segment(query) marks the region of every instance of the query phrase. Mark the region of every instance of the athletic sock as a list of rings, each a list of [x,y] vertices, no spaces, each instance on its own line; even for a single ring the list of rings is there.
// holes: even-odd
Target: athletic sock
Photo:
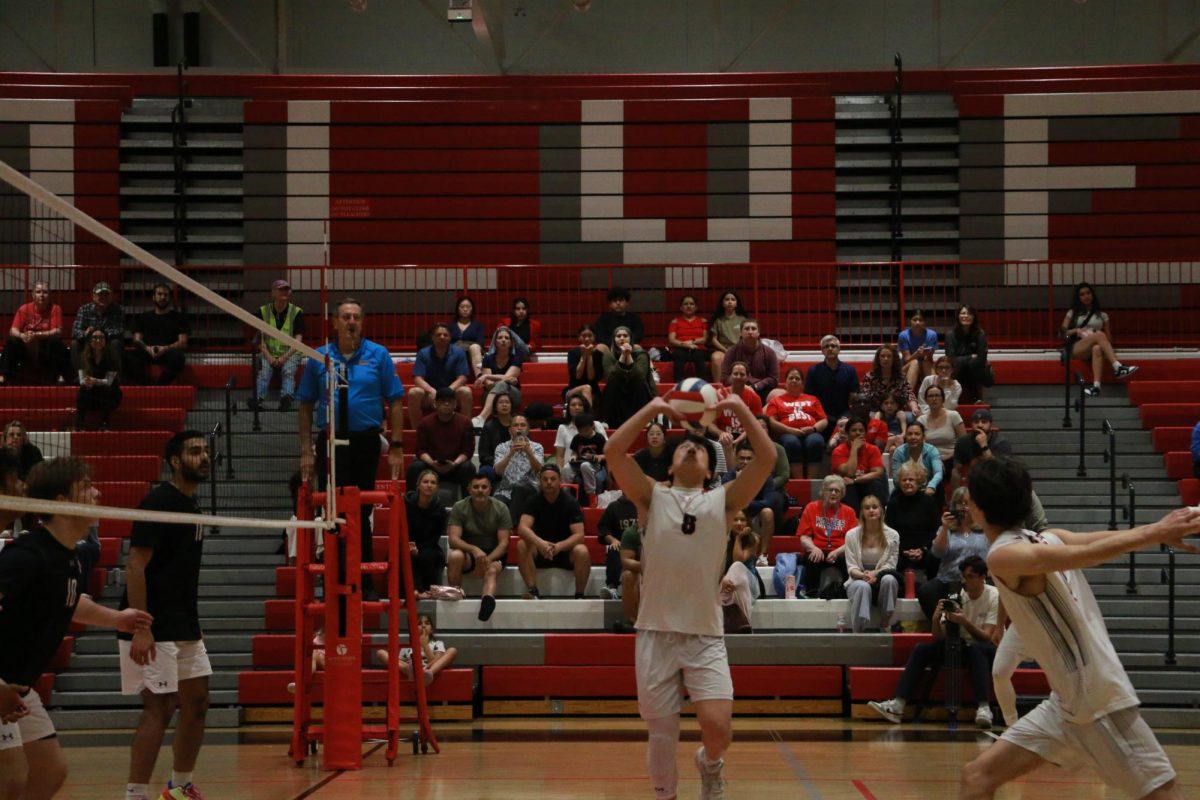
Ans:
[[[127,785],[125,793],[125,800],[148,800],[149,784],[135,784],[131,783]]]
[[[171,784],[172,787],[184,787],[192,783],[193,776],[193,772],[184,772],[172,771]]]
[[[1112,364],[1113,368],[1118,370],[1122,368],[1122,363],[1118,360],[1114,360]]]
[[[1101,385],[1100,381],[1097,380],[1093,382],[1093,386],[1097,388],[1099,388]]]
[[[705,767],[710,770],[718,767],[722,765],[723,762],[720,758],[714,761],[710,760],[704,747],[701,745],[700,754],[701,760]]]

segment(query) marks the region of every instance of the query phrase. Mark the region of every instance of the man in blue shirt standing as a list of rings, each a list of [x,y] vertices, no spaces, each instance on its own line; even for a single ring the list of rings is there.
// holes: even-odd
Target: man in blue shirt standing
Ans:
[[[344,370],[347,385],[338,388],[333,416],[337,439],[348,439],[349,445],[338,447],[335,454],[336,486],[357,486],[361,490],[373,490],[377,473],[386,404],[390,424],[391,441],[387,459],[394,478],[398,476],[403,463],[403,403],[404,391],[387,348],[363,337],[364,315],[362,304],[353,298],[344,298],[336,306],[334,321],[336,341],[318,348],[318,352],[329,355],[338,371]],[[323,361],[309,359],[297,394],[299,401],[300,467],[303,478],[317,477],[319,490],[325,491],[327,475],[327,453],[323,438],[314,446],[313,431],[314,413],[318,432],[325,433],[327,425],[326,369]],[[365,504],[361,510],[362,562],[372,561],[371,507]],[[370,576],[362,576],[364,599],[377,599]]]
[[[1193,473],[1195,477],[1200,478],[1200,422],[1197,422],[1193,429],[1191,437],[1190,449],[1193,467]]]

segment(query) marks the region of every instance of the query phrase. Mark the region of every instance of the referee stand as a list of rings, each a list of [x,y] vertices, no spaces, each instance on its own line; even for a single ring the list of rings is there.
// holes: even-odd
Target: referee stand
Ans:
[[[304,527],[297,530],[295,629],[295,686],[293,732],[290,756],[301,766],[309,752],[315,753],[318,741],[324,744],[323,767],[328,770],[361,769],[363,741],[385,739],[389,767],[397,755],[401,723],[418,722],[419,728],[412,736],[413,750],[441,752],[430,723],[419,633],[403,493],[397,480],[387,490],[362,491],[356,487],[337,487],[337,506],[346,516],[335,529],[315,532]],[[366,725],[363,718],[363,691],[373,672],[363,671],[364,651],[371,652],[363,627],[364,611],[387,614],[386,724]],[[365,504],[390,507],[387,561],[361,563],[360,507]],[[408,643],[412,650],[416,717],[400,717],[399,617],[406,611]],[[386,597],[378,601],[363,601],[361,590],[363,574],[386,573]],[[315,508],[322,506],[327,496],[303,485],[298,502],[297,517],[310,521]],[[325,667],[323,674],[314,674],[312,661],[317,620],[324,621]],[[313,534],[325,536],[324,563],[313,563]],[[321,700],[323,691],[323,719],[313,721],[314,700]],[[324,577],[324,599],[315,598],[317,576]],[[401,573],[402,569],[404,593],[400,594]]]

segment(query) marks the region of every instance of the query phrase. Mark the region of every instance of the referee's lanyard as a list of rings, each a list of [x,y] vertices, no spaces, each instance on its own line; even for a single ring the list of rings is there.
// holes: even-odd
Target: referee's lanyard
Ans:
[[[832,549],[832,532],[836,525],[837,513],[837,509],[835,505],[832,515],[827,514],[826,516],[827,524],[824,526],[826,539],[826,550],[828,551]]]

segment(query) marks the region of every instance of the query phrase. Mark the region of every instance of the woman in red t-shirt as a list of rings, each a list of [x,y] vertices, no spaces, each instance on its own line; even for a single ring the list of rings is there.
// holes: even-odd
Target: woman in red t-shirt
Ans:
[[[694,364],[694,375],[703,378],[702,369],[708,360],[708,351],[706,347],[707,321],[696,314],[697,304],[693,295],[686,295],[681,299],[680,308],[682,316],[674,318],[668,326],[668,341],[674,367],[673,375],[676,382],[683,379],[686,364]]]
[[[862,418],[851,416],[846,423],[847,440],[834,449],[831,458],[831,466],[834,473],[842,477],[846,485],[845,502],[853,507],[860,507],[862,499],[868,495],[873,495],[880,499],[881,504],[886,504],[888,494],[881,450],[866,439],[866,425]]]
[[[858,518],[853,509],[842,501],[844,494],[844,484],[837,475],[827,475],[822,482],[821,498],[807,504],[802,514],[797,531],[801,538],[802,554],[804,570],[801,579],[806,594],[814,597],[820,586],[822,573],[826,568],[835,567],[840,575],[839,582],[846,581],[844,550],[846,533],[858,525]]]
[[[825,442],[822,433],[829,423],[819,399],[815,396],[803,393],[804,373],[799,367],[792,367],[786,373],[784,391],[773,394],[763,412],[768,419],[769,432],[784,448],[788,456],[791,478],[811,478],[821,469]]]

